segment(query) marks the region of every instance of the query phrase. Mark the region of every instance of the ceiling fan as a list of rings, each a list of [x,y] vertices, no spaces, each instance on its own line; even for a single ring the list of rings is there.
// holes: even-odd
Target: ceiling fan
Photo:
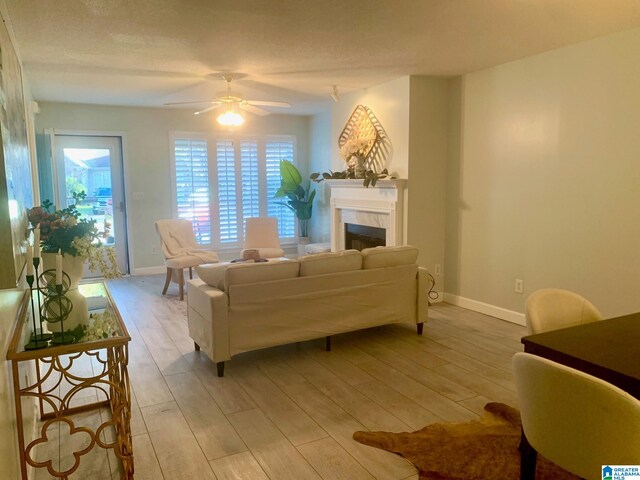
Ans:
[[[259,107],[267,107],[290,108],[290,103],[280,101],[246,100],[241,97],[240,94],[231,91],[231,82],[233,78],[232,74],[227,74],[222,77],[227,83],[227,90],[218,94],[213,100],[209,100],[182,102],[175,102],[165,103],[164,105],[210,104],[210,106],[193,113],[197,115],[218,109],[222,109],[221,113],[217,118],[218,123],[225,126],[240,126],[244,121],[244,119],[238,110],[242,110],[256,115],[263,116],[267,115],[271,112]]]

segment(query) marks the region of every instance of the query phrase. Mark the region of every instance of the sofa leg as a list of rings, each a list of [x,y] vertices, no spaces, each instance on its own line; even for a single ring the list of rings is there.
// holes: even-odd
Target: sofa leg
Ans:
[[[195,341],[194,344],[195,351],[200,351],[200,347]]]
[[[417,326],[417,333],[418,335],[422,335],[423,333],[423,329],[424,323],[422,322],[416,324]]]
[[[217,372],[217,376],[219,377],[223,377],[224,375],[224,366],[225,362],[216,362]]]
[[[167,268],[166,278],[164,286],[162,293],[162,295],[165,295],[168,289],[169,285],[171,281],[172,274],[172,270],[171,268]]]
[[[192,267],[189,267],[189,278],[192,279],[193,279],[192,271]]]
[[[325,342],[325,350],[327,351],[331,351],[331,337],[329,336],[327,336]]]

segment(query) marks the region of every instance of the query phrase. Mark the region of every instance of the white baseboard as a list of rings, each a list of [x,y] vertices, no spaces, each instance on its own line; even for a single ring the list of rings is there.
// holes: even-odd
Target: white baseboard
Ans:
[[[152,267],[136,268],[134,269],[132,275],[135,276],[153,275],[158,274],[166,273],[166,266],[156,266]]]
[[[514,323],[519,325],[526,326],[526,322],[524,314],[489,304],[448,293],[444,293],[443,300],[454,305],[488,315]]]

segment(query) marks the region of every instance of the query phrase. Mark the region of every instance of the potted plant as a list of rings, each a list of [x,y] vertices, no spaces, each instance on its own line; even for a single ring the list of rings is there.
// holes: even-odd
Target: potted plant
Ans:
[[[293,211],[298,219],[299,233],[298,241],[299,247],[299,255],[304,254],[304,251],[301,252],[305,245],[309,243],[308,230],[308,222],[311,218],[312,212],[313,201],[315,197],[316,191],[310,189],[310,184],[305,187],[302,184],[302,176],[296,167],[290,162],[286,160],[282,160],[280,164],[281,186],[275,194],[274,198],[282,198],[287,197],[285,201],[279,203],[285,206]]]
[[[110,225],[105,221],[103,232],[99,231],[96,220],[83,219],[75,204],[61,210],[54,210],[51,201],[45,199],[40,206],[28,210],[28,219],[34,230],[38,228],[44,268],[53,268],[55,255],[59,250],[63,255],[63,270],[68,273],[74,273],[72,280],[72,288],[76,286],[82,274],[84,261],[88,262],[91,271],[100,271],[105,278],[115,278],[121,275],[118,269],[115,248],[102,245],[101,240],[109,235]],[[84,191],[79,194],[73,194],[76,201],[84,199]]]

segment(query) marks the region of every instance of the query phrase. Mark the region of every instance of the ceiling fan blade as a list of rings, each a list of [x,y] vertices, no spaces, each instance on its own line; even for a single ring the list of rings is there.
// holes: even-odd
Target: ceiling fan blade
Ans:
[[[241,103],[240,105],[239,103],[239,108],[244,110],[250,113],[255,114],[260,116],[264,116],[269,115],[270,112],[269,112],[265,110],[245,103]]]
[[[167,106],[176,105],[180,105],[199,104],[207,103],[210,104],[216,104],[223,103],[217,100],[212,101],[210,100],[202,100],[204,101],[199,101],[179,102],[174,102],[164,103],[163,105]]]
[[[290,104],[286,102],[274,101],[264,101],[250,100],[246,100],[246,103],[252,105],[260,106],[275,107],[286,108],[290,108],[291,106]]]
[[[214,110],[218,108],[220,108],[221,105],[216,104],[208,107],[202,110],[195,112],[194,111],[194,115],[200,115],[200,114]]]

